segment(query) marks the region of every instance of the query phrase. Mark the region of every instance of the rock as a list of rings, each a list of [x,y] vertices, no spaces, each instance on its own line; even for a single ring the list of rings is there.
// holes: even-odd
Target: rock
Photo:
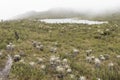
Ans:
[[[14,45],[11,43],[9,43],[6,47],[7,50],[9,51],[13,51],[15,46],[16,45]]]
[[[57,52],[57,48],[55,47],[51,47],[50,52],[55,53]]]
[[[75,49],[73,49],[73,55],[75,56],[79,54],[79,50]]]
[[[69,73],[73,72],[72,71],[71,67],[70,69],[69,67],[66,72]]]
[[[21,56],[19,55],[14,55],[13,61],[14,60],[15,62],[19,62],[17,61],[21,60]]]
[[[120,59],[120,55],[117,55],[116,58]]]
[[[41,69],[45,70],[44,69],[47,67],[45,65],[41,65]]]
[[[110,62],[108,65],[108,66],[110,69],[114,67],[114,63]]]
[[[27,55],[22,51],[20,51],[19,54],[21,57],[25,57]]]
[[[34,47],[38,46],[37,45],[37,42],[36,41],[32,41],[33,48]]]
[[[32,66],[36,65],[35,64],[35,62],[30,62],[29,64]]]
[[[80,76],[79,80],[85,80],[87,79],[83,76]]]
[[[88,49],[90,50],[86,50],[87,56],[88,56],[92,53],[92,49]]]
[[[41,46],[37,45],[36,48],[41,51],[43,51],[44,47],[43,45],[39,45]]]
[[[94,61],[96,66],[96,67],[100,67],[101,61],[97,58],[96,57]]]
[[[38,63],[40,64],[44,62],[43,58],[38,58]]]
[[[64,73],[65,71],[65,69],[61,66],[57,66],[56,69],[57,72],[60,73]]]

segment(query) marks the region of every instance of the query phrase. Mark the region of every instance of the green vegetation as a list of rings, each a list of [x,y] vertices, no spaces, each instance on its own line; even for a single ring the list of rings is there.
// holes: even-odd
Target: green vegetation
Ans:
[[[9,79],[12,80],[77,80],[80,76],[84,76],[89,80],[97,80],[98,77],[102,80],[120,80],[120,58],[115,57],[119,55],[120,55],[120,25],[119,21],[111,21],[110,20],[108,24],[95,25],[75,24],[51,24],[43,23],[38,21],[26,20],[18,20],[14,21],[10,21],[0,22],[0,48],[3,54],[2,58],[0,55],[0,66],[3,67],[3,63],[5,63],[6,59],[5,55],[9,54],[12,56],[16,55],[14,54],[19,54],[20,51],[22,51],[26,54],[20,58],[25,61],[21,62],[23,61],[14,62],[12,68],[10,72]],[[60,57],[60,59],[62,59],[66,58],[73,72],[69,73],[59,73],[55,70],[51,68],[49,60],[51,55],[55,55]],[[90,63],[86,61],[86,50],[89,50],[92,49],[91,56],[99,57],[101,55],[109,55],[109,59],[102,61],[100,67],[96,68],[94,63]],[[43,51],[41,51],[32,46],[32,41],[42,42],[40,43],[44,45],[44,47]],[[10,52],[6,51],[6,45],[10,42],[11,42],[16,45],[14,51]],[[44,58],[44,63],[41,63],[47,66],[45,69],[41,69],[41,64],[39,64],[37,59],[38,57],[40,58]],[[55,42],[57,42],[57,52],[55,53],[50,52],[50,47],[54,47]],[[76,55],[78,56],[73,56],[73,49],[78,49],[80,53]],[[108,66],[108,65],[111,62],[113,62],[114,66],[113,65],[111,70]],[[63,78],[60,78],[56,76],[60,74],[63,74]],[[35,62],[35,63],[34,67],[29,64],[30,62]],[[19,38],[18,40],[14,32],[17,32]],[[71,77],[71,75],[73,75],[76,77]]]

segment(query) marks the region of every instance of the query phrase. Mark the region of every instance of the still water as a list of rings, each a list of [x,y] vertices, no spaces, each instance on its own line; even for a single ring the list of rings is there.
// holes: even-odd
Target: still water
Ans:
[[[71,23],[84,24],[92,25],[93,24],[100,24],[109,23],[106,21],[94,21],[86,20],[72,19],[41,19],[40,21],[42,22],[54,24],[52,23]]]

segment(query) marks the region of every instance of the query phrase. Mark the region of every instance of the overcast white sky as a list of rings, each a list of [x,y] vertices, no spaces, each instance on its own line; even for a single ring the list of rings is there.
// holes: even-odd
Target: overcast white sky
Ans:
[[[13,16],[23,13],[30,11],[34,11],[32,10],[39,11],[43,11],[53,8],[61,7],[64,8],[70,8],[83,11],[84,10],[93,11],[95,12],[108,10],[112,9],[116,9],[120,8],[120,0],[0,0],[0,19],[7,19]]]

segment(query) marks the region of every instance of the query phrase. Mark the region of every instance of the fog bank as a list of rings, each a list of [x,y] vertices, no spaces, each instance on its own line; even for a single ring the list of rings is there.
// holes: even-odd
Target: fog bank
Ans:
[[[16,15],[17,15],[30,11],[46,11],[50,9],[57,8],[66,8],[71,9],[77,11],[89,13],[90,12],[92,14],[100,14],[104,12],[112,12],[119,11],[120,7],[120,0],[0,0],[0,19],[8,19]]]

